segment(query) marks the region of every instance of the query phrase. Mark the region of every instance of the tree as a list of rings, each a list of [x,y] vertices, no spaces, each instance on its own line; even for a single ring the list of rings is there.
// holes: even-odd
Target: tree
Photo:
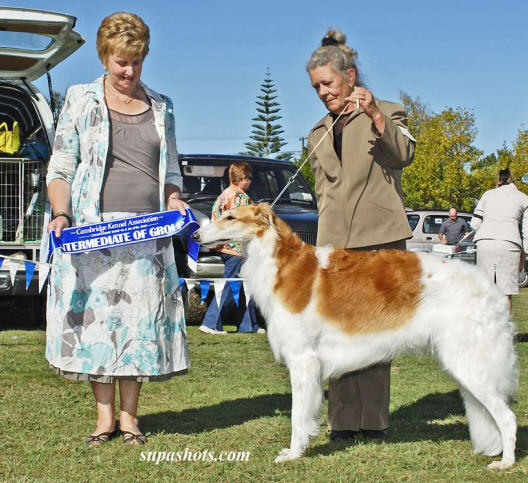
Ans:
[[[308,182],[313,190],[315,191],[315,180],[311,166],[309,161],[304,164],[301,170],[301,172],[304,177]],[[308,156],[308,148],[303,146],[303,151],[298,159],[293,160],[293,162],[297,168],[305,161]]]
[[[508,167],[510,168],[513,178],[518,181],[526,174],[528,173],[528,130],[519,129],[516,140],[513,145],[513,154],[511,162]],[[528,194],[528,186],[517,183],[518,188],[525,193]]]
[[[482,153],[473,144],[477,133],[474,114],[462,108],[447,108],[438,114],[433,113],[418,99],[413,99],[402,93],[402,102],[409,113],[409,128],[417,140],[414,162],[403,171],[402,182],[406,205],[413,208],[444,209],[455,207],[461,210],[472,211],[481,193],[477,180],[469,173],[469,168],[478,161]]]
[[[512,174],[513,179],[518,182],[524,175],[528,173],[528,130],[519,129],[516,139],[513,144],[512,149],[508,148],[505,143],[496,152],[486,156],[473,165],[471,170],[472,174],[478,181],[478,183],[481,188],[481,195],[485,191],[496,187],[499,170],[509,168]],[[520,183],[516,183],[519,189],[528,195],[528,186],[524,185]]]
[[[53,118],[55,123],[57,122],[60,113],[64,104],[65,99],[65,95],[60,93],[56,91],[52,91],[53,105],[49,98],[45,98],[52,109]]]
[[[473,164],[471,168],[471,173],[480,188],[480,196],[486,191],[495,187],[497,182],[498,174],[500,169],[509,168],[514,158],[514,154],[504,143],[503,146],[494,153],[488,155],[482,158]]]
[[[247,154],[254,156],[269,157],[273,154],[280,153],[281,149],[286,143],[280,135],[283,133],[282,126],[275,122],[282,118],[278,113],[280,110],[279,103],[274,100],[279,96],[275,95],[276,90],[268,67],[260,90],[263,95],[257,96],[257,116],[251,119],[256,122],[252,125],[253,129],[250,138],[254,141],[245,143]],[[283,153],[276,156],[278,159],[291,158],[291,153]]]
[[[427,106],[421,102],[420,97],[413,98],[404,92],[400,92],[400,99],[404,109],[408,116],[408,127],[411,133],[412,132],[414,137],[419,137],[423,128],[432,116],[432,114]]]

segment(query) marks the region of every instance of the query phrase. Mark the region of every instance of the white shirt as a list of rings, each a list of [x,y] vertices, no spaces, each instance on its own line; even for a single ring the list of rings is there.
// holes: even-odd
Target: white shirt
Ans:
[[[514,184],[510,183],[491,190],[486,191],[476,206],[473,217],[471,221],[471,226],[476,232],[474,239],[477,242],[484,239],[501,240],[512,242],[520,246],[524,252],[528,252],[528,196],[518,190]]]

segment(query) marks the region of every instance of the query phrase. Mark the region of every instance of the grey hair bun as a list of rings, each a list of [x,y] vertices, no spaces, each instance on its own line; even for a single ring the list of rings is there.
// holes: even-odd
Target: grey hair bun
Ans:
[[[345,34],[337,29],[329,28],[322,40],[320,45],[325,46],[332,45],[338,47],[355,61],[357,58],[357,52],[353,49],[349,47],[346,43],[347,38]]]
[[[330,28],[326,33],[322,40],[321,44],[322,46],[329,45],[333,44],[337,46],[342,45],[346,45],[346,35],[338,30]]]
[[[348,69],[353,68],[356,73],[356,78],[355,85],[362,86],[357,65],[357,52],[346,44],[346,35],[337,29],[329,28],[321,41],[321,46],[314,51],[307,63],[306,68],[308,72],[316,68],[330,64],[342,75],[346,75]]]

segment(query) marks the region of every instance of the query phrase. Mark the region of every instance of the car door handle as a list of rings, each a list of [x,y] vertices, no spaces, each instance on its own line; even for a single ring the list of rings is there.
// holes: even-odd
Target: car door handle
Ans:
[[[434,238],[432,237],[426,237],[426,240],[431,240]]]

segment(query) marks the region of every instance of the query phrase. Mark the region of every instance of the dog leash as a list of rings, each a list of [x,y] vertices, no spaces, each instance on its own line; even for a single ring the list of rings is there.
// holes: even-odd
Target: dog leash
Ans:
[[[330,132],[334,126],[348,108],[350,103],[347,103],[343,110],[339,114],[331,126],[322,137],[307,157],[302,163],[297,170],[293,175],[289,177],[288,181],[284,187],[270,205],[272,208],[280,198],[295,179],[298,175],[306,163],[311,157],[315,151]],[[359,109],[359,103],[356,99],[356,108]]]

